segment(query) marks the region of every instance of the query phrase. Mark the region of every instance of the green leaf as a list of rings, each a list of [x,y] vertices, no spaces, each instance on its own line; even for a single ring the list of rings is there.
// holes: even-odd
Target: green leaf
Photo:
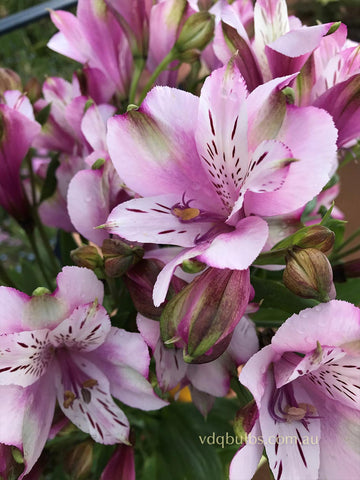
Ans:
[[[62,265],[74,265],[74,263],[70,256],[70,252],[78,247],[73,238],[71,234],[62,230],[59,230],[57,240],[57,246],[60,252],[60,260]]]
[[[282,325],[289,317],[289,312],[282,310],[279,308],[260,308],[258,311],[250,315],[250,318],[253,320],[257,327],[265,327],[276,328]]]
[[[297,313],[303,309],[317,305],[319,303],[314,300],[301,298],[291,292],[280,282],[256,277],[252,277],[251,283],[255,290],[255,297],[254,301],[258,302],[262,301],[261,307],[262,309],[267,308],[279,309],[290,314]]]
[[[51,103],[49,103],[36,114],[35,117],[36,121],[41,124],[42,127],[47,121],[51,110]]]
[[[336,298],[340,300],[344,300],[359,306],[360,302],[360,278],[353,278],[351,279],[347,279],[346,282],[340,283],[335,283],[336,293],[337,293]]]
[[[47,170],[46,177],[44,181],[40,197],[40,204],[45,200],[53,195],[55,191],[57,186],[56,171],[60,164],[60,163],[56,155],[50,162]]]

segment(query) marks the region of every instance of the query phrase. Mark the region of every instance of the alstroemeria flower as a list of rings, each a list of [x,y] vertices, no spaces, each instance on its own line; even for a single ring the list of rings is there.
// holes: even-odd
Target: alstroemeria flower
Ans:
[[[347,31],[346,26],[329,23],[308,27],[302,25],[300,20],[288,15],[286,0],[257,0],[254,10],[254,40],[250,42],[242,24],[242,18],[236,10],[227,6],[220,11],[218,17],[222,22],[217,24],[214,41],[212,45],[217,58],[226,64],[235,51],[239,52],[237,64],[248,85],[249,91],[269,79],[300,72],[293,86],[295,92],[296,105],[313,105],[327,110],[332,116],[339,132],[338,146],[342,147],[360,136],[359,120],[360,112],[360,64],[359,45],[346,41]]]
[[[241,371],[240,380],[253,394],[258,410],[258,416],[248,436],[248,441],[235,456],[230,467],[230,480],[250,480],[254,474],[265,445],[270,467],[276,480],[315,480],[319,479],[336,480],[342,478],[357,480],[360,466],[360,387],[359,383],[360,377],[360,309],[346,302],[334,300],[294,315],[283,324],[272,339],[272,343],[253,356]]]
[[[162,87],[153,88],[139,110],[111,118],[108,123],[108,145],[111,158],[117,171],[128,187],[143,197],[121,204],[112,211],[106,225],[109,231],[129,240],[147,243],[172,244],[187,248],[165,267],[154,290],[154,299],[157,306],[164,300],[169,280],[175,267],[187,258],[197,257],[210,266],[242,270],[248,268],[264,246],[268,233],[267,223],[259,216],[270,216],[290,212],[302,206],[320,192],[336,165],[336,131],[331,118],[326,112],[312,107],[298,108],[288,104],[281,91],[295,76],[290,76],[271,81],[248,94],[244,80],[235,66],[231,64],[216,71],[205,81],[200,98],[183,91]]]
[[[79,0],[77,8],[77,16],[62,10],[51,12],[51,18],[54,24],[59,28],[60,32],[54,35],[48,43],[49,48],[101,72],[103,81],[121,98],[125,98],[130,84],[133,62],[127,39],[121,27],[112,13],[107,6],[104,0]]]
[[[0,303],[2,312],[0,330],[0,387],[2,402],[0,413],[0,443],[14,445],[22,451],[25,459],[25,469],[22,475],[28,473],[40,455],[50,431],[56,400],[65,415],[80,429],[90,434],[96,442],[108,444],[128,442],[129,424],[126,416],[113,400],[112,395],[129,405],[146,410],[160,408],[166,404],[154,394],[151,386],[146,379],[150,360],[147,347],[140,335],[112,327],[106,311],[101,305],[103,298],[103,286],[91,270],[75,267],[65,267],[57,278],[57,288],[54,293],[31,297],[12,288],[0,287]]]
[[[246,362],[252,355],[258,351],[259,345],[254,324],[244,315],[234,330],[231,341],[222,355],[211,362],[200,364],[188,364],[183,359],[183,351],[179,348],[169,348],[165,346],[160,337],[160,322],[152,320],[138,314],[137,319],[137,326],[142,336],[152,350],[156,364],[156,372],[160,388],[165,392],[171,390],[180,385],[180,389],[189,385],[193,402],[202,414],[206,415],[212,407],[216,397],[223,397],[229,392],[231,375],[236,367]]]

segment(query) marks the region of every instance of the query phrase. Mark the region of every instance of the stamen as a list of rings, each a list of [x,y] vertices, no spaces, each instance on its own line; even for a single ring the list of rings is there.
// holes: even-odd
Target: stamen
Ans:
[[[89,379],[87,380],[82,383],[82,387],[85,388],[91,388],[97,385],[98,385],[98,381],[94,379]]]
[[[179,218],[184,221],[187,221],[192,220],[200,215],[200,210],[197,208],[187,208],[183,209],[176,207],[172,209],[172,213]]]
[[[64,400],[63,405],[65,409],[69,408],[73,403],[76,398],[76,396],[72,391],[68,390],[67,390],[65,391],[64,392]]]

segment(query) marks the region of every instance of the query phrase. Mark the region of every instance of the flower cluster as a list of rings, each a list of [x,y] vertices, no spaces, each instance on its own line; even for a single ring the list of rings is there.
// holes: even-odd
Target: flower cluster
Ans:
[[[360,46],[348,39],[346,26],[339,22],[305,26],[298,17],[289,16],[285,0],[209,0],[79,0],[76,15],[63,10],[50,12],[58,31],[47,44],[51,49],[81,63],[70,82],[60,77],[48,77],[32,105],[16,73],[0,68],[0,205],[20,226],[33,249],[37,267],[32,264],[36,285],[26,283],[16,270],[0,268],[0,456],[1,478],[28,478],[49,468],[41,453],[56,447],[63,436],[88,461],[90,474],[94,441],[108,452],[100,479],[135,479],[135,468],[146,468],[147,437],[154,435],[154,423],[166,422],[166,412],[182,401],[191,402],[204,417],[211,416],[218,396],[239,410],[233,423],[242,445],[228,466],[231,480],[251,480],[265,451],[275,479],[356,479],[360,468],[360,331],[359,260],[346,263],[343,214],[333,204],[339,190],[337,169],[357,147],[360,136]],[[318,439],[317,444],[303,442],[308,435]],[[290,436],[297,442],[289,444],[279,441]],[[263,439],[254,443],[246,440],[251,436]]]

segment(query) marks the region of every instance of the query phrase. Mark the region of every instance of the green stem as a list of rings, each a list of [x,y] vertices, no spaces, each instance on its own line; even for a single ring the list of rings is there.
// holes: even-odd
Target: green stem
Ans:
[[[334,262],[335,262],[347,256],[360,250],[360,244],[358,244],[358,245],[346,251],[332,257],[331,256],[331,261]]]
[[[52,283],[50,278],[48,276],[47,272],[45,268],[39,252],[34,234],[34,232],[26,231],[27,236],[30,244],[34,253],[36,260],[39,266],[41,272],[47,284],[47,286],[51,291],[53,288]]]
[[[288,250],[288,248],[282,248],[284,249],[280,249],[263,253],[258,256],[253,263],[256,265],[280,264],[285,264],[285,256]]]
[[[36,226],[38,228],[42,242],[47,253],[53,270],[56,275],[59,270],[59,268],[55,259],[53,251],[43,225],[40,219],[38,212],[38,203],[36,198],[35,177],[33,169],[32,160],[29,154],[27,160],[29,170],[31,186],[32,200],[32,216]]]
[[[129,96],[129,104],[133,104],[135,103],[135,99],[138,83],[142,73],[145,66],[145,59],[142,57],[138,57],[140,58],[135,59],[135,67],[130,87]]]
[[[167,67],[172,61],[176,60],[176,56],[173,50],[171,50],[163,59],[156,68],[152,74],[150,78],[142,92],[138,102],[139,104],[140,105],[146,96],[148,92],[152,87],[154,83],[162,71],[164,71]]]
[[[335,251],[335,253],[337,253],[341,251],[346,246],[352,242],[356,237],[360,235],[360,228],[359,228],[344,241]]]

